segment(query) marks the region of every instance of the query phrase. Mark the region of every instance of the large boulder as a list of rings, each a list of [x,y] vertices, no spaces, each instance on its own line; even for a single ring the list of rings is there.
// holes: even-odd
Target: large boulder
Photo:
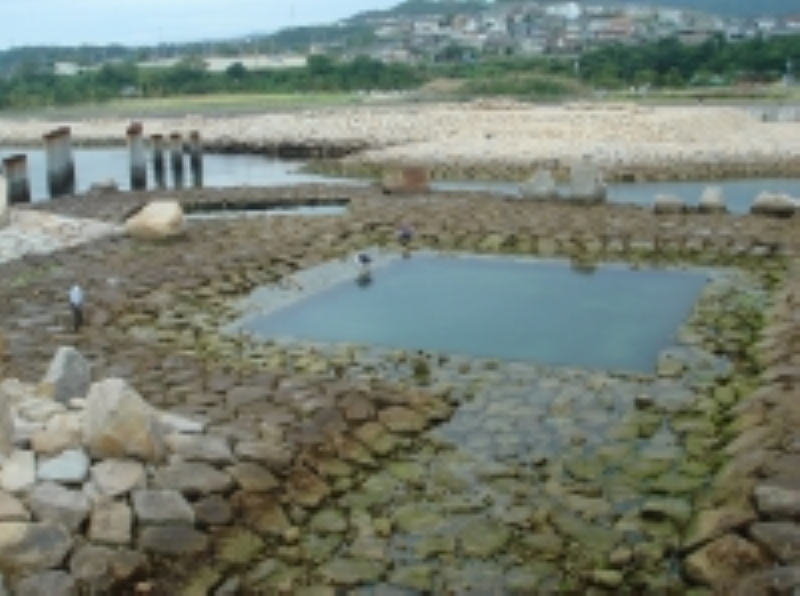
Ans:
[[[96,459],[124,458],[131,457],[152,462],[162,461],[165,453],[164,430],[158,419],[158,412],[153,408],[131,387],[122,379],[108,379],[92,385],[88,395],[84,417],[83,435],[85,446]]]
[[[132,237],[145,240],[162,240],[177,237],[183,235],[185,231],[185,219],[183,210],[180,204],[176,201],[157,200],[149,203],[125,222],[126,232]]]
[[[685,201],[679,197],[672,195],[660,194],[655,196],[653,204],[653,213],[663,215],[672,214],[679,214],[687,212],[687,207]]]
[[[552,200],[558,198],[558,191],[556,183],[551,172],[545,169],[538,169],[535,174],[520,186],[520,192],[522,197],[526,199],[541,200]]]
[[[74,348],[69,346],[59,347],[41,384],[44,390],[55,400],[66,404],[73,398],[85,398],[91,385],[91,370],[89,365],[79,352]]]
[[[602,203],[606,201],[607,197],[607,187],[602,178],[601,171],[596,165],[589,161],[584,160],[573,164],[570,169],[570,186],[568,194],[566,198],[583,203]]]
[[[698,212],[705,214],[723,214],[727,212],[727,207],[724,201],[723,191],[721,187],[714,186],[710,186],[705,188],[699,199],[698,206]]]
[[[785,218],[792,217],[798,210],[798,205],[800,201],[787,195],[763,192],[755,198],[750,210],[753,215],[758,215],[772,217]]]
[[[404,167],[388,170],[383,174],[381,182],[381,187],[384,193],[389,194],[406,194],[426,192],[430,190],[430,176],[428,171],[425,167],[419,166],[404,166]]]

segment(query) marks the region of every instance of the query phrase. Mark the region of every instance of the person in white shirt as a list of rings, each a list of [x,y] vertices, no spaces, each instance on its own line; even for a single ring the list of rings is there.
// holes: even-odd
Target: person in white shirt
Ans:
[[[69,300],[72,313],[73,323],[73,330],[78,333],[83,323],[83,312],[84,296],[82,288],[77,283],[71,287],[69,294]]]

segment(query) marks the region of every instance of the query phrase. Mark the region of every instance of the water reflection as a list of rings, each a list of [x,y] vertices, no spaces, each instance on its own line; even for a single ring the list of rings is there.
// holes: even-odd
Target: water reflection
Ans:
[[[212,154],[208,153],[203,156],[202,179],[203,185],[210,188],[225,187],[282,185],[296,185],[310,183],[343,184],[367,184],[367,181],[329,177],[302,172],[304,162],[283,160],[257,155]],[[126,147],[106,147],[102,148],[73,148],[76,176],[76,189],[78,193],[86,192],[92,185],[114,181],[120,190],[130,190],[130,163],[129,152]],[[25,154],[27,158],[31,195],[33,202],[47,200],[49,196],[46,183],[47,168],[44,150],[13,147],[1,147],[0,160],[15,154]],[[152,155],[148,155],[148,188],[157,188],[162,185],[167,188],[182,187],[188,182],[182,172],[176,180],[172,167],[164,167],[159,171],[153,162]]]
[[[765,192],[795,196],[800,195],[800,180],[792,178],[767,178],[763,179],[739,179],[696,181],[615,183],[608,183],[608,201],[614,203],[641,205],[649,207],[653,204],[654,198],[659,195],[669,195],[678,197],[691,206],[697,205],[704,191],[711,186],[721,188],[723,199],[730,212],[740,214],[748,213],[753,200],[761,193]],[[515,198],[520,197],[519,182],[478,181],[434,181],[431,186],[436,190],[449,191],[484,191]]]
[[[623,266],[609,264],[578,273],[563,261],[438,256],[421,254],[410,260],[396,260],[376,271],[374,282],[365,289],[344,282],[312,295],[305,295],[277,313],[258,316],[243,323],[246,330],[260,337],[329,342],[341,342],[432,351],[596,369],[653,372],[657,354],[673,342],[679,325],[686,319],[708,276],[700,271],[630,270]],[[273,297],[268,296],[257,299],[265,307]]]

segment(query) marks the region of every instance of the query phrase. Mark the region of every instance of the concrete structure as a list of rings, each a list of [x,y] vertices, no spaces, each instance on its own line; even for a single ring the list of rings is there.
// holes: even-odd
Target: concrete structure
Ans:
[[[147,172],[146,153],[142,133],[143,128],[141,123],[134,122],[127,128],[128,145],[130,157],[130,187],[132,191],[145,190],[147,187]]]
[[[158,134],[154,134],[151,138],[151,144],[154,177],[155,183],[158,188],[166,188],[165,164],[164,159],[164,140],[162,135]]]
[[[173,178],[173,186],[178,189],[183,188],[184,184],[183,144],[182,136],[178,133],[174,133],[170,135],[170,144],[171,166]]]
[[[61,127],[44,135],[47,170],[47,176],[48,188],[51,198],[75,194],[75,184],[76,180],[74,163],[72,154],[71,137],[71,129],[67,127]]]
[[[27,160],[27,156],[23,154],[16,154],[3,159],[3,167],[5,174],[7,185],[7,200],[9,204],[25,203],[29,203],[31,199],[30,185],[28,175]]]
[[[193,186],[197,188],[202,188],[203,184],[203,151],[201,138],[199,131],[191,131],[190,136],[189,150],[190,156],[190,166]]]

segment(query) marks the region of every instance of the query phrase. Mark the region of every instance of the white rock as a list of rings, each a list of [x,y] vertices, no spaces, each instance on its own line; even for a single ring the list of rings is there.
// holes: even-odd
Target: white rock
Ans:
[[[158,412],[158,418],[159,422],[167,433],[175,432],[180,433],[202,433],[206,427],[206,423],[184,417],[180,415],[168,412]]]
[[[90,390],[84,415],[83,435],[85,444],[92,456],[98,459],[135,457],[148,461],[159,461],[163,459],[165,452],[162,428],[158,422],[158,413],[132,388],[122,379],[108,379],[94,384]]]
[[[52,481],[67,484],[78,484],[84,482],[88,475],[89,469],[90,461],[86,453],[83,449],[72,449],[64,452],[54,457],[48,459],[40,460],[37,471],[38,479],[44,481]]]
[[[16,493],[24,491],[33,486],[36,480],[36,459],[34,453],[30,451],[16,450],[6,459],[0,472],[0,488],[11,493]]]
[[[34,433],[30,438],[31,446],[36,453],[46,455],[62,452],[67,449],[79,447],[82,439],[82,418],[80,414],[72,412],[57,414],[48,420],[46,427]]]
[[[115,497],[123,495],[136,488],[144,488],[146,484],[146,474],[144,466],[139,461],[118,459],[109,459],[94,465],[91,470],[91,477],[94,485],[100,494],[110,497]]]
[[[30,513],[20,501],[8,493],[0,492],[0,523],[11,522],[22,522],[29,521],[31,517]]]
[[[722,187],[710,186],[703,191],[698,203],[698,210],[702,213],[724,213],[728,211],[724,201]]]
[[[125,222],[125,230],[131,237],[147,240],[158,240],[170,238],[182,235],[185,231],[185,220],[183,210],[180,204],[176,201],[159,200],[150,202],[140,211]]]
[[[5,379],[0,382],[0,393],[4,394],[9,399],[11,404],[21,401],[22,399],[35,396],[36,392],[36,388],[32,385],[23,383],[16,379]]]
[[[27,422],[36,423],[45,423],[52,417],[58,414],[65,413],[67,410],[63,404],[43,397],[24,398],[15,408],[18,417]]]
[[[174,433],[166,436],[165,442],[171,451],[185,461],[201,461],[213,464],[232,464],[235,460],[229,441],[224,437],[208,435],[186,435]]]

